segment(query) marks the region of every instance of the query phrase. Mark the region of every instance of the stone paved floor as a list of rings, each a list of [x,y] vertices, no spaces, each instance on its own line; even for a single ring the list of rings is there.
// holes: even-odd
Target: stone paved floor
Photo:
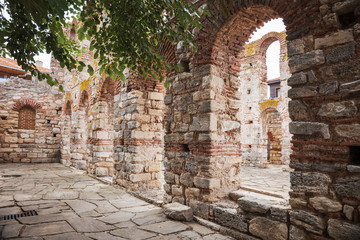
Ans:
[[[102,183],[88,176],[82,172],[70,169],[58,164],[0,164],[0,216],[19,213],[29,210],[36,210],[39,215],[18,218],[17,220],[0,220],[0,239],[40,239],[51,240],[62,239],[69,240],[98,239],[112,239],[116,240],[125,239],[202,239],[206,240],[223,239],[231,239],[196,223],[185,223],[168,220],[162,213],[162,209],[132,196],[116,187]]]
[[[246,167],[242,166],[240,171],[241,183],[241,188],[252,190],[267,194],[274,196],[278,196],[286,200],[290,199],[289,198],[290,184],[290,170],[288,166],[282,165],[268,165],[268,168]]]

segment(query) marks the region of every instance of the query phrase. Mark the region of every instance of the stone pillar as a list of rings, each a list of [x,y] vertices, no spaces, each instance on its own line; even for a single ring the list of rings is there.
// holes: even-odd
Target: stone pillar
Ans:
[[[87,151],[87,147],[88,133],[87,129],[88,121],[87,112],[85,107],[80,107],[76,113],[72,130],[72,149],[73,149],[71,153],[72,165],[78,169],[85,170],[87,169],[87,158],[88,160]]]
[[[225,88],[224,80],[217,76],[217,68],[208,64],[193,73],[182,73],[170,79],[171,85],[167,91],[165,98],[166,109],[165,126],[165,179],[166,183],[164,187],[167,194],[165,198],[166,202],[181,202],[195,207],[199,206],[197,201],[212,202],[217,201],[221,198],[226,196],[229,191],[236,189],[239,184],[240,145],[238,140],[240,124],[230,118],[220,122],[220,113],[224,111],[229,102],[222,96]]]
[[[116,182],[120,185],[132,190],[144,189],[163,188],[160,182],[161,176],[161,164],[163,153],[163,127],[164,105],[164,96],[161,85],[153,81],[151,85],[148,80],[150,86],[145,89],[133,86],[130,81],[130,86],[124,84],[123,88],[121,88],[120,94],[116,96],[116,104],[119,108],[116,112],[116,117],[118,124],[116,127],[118,144],[115,148],[116,168]]]

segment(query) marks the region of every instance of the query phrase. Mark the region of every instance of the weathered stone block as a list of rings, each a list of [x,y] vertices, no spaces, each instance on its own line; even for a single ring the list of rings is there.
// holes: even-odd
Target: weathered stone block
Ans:
[[[271,212],[270,216],[271,216],[273,220],[275,220],[287,223],[288,217],[289,207],[278,205],[280,206],[274,206],[270,208],[270,212]]]
[[[193,185],[192,177],[191,177],[190,173],[184,173],[180,175],[180,183],[185,186],[190,187]]]
[[[215,221],[221,225],[224,226],[228,227],[233,228],[242,232],[247,232],[247,224],[245,221],[245,217],[237,212],[235,209],[228,209],[217,207],[214,209],[214,213]]]
[[[100,177],[107,176],[109,175],[108,168],[97,167],[95,172],[96,176]]]
[[[296,72],[307,69],[313,66],[320,65],[324,63],[325,63],[325,58],[322,50],[316,50],[311,52],[310,52],[303,55],[297,55],[290,58],[289,63],[290,71],[292,72]]]
[[[221,122],[221,128],[223,132],[225,132],[230,131],[235,129],[239,129],[241,125],[239,122],[235,121],[234,121],[225,120]]]
[[[319,87],[319,93],[322,95],[328,95],[334,93],[338,90],[339,86],[338,82],[336,81],[334,81],[334,82],[322,84]]]
[[[347,219],[349,219],[351,222],[353,219],[354,209],[356,209],[352,206],[348,205],[344,205],[343,212]]]
[[[349,45],[341,46],[332,50],[326,54],[326,61],[328,64],[333,63],[335,63],[344,60],[350,59],[355,53],[355,44],[347,44]]]
[[[288,94],[289,98],[293,99],[297,98],[312,97],[317,95],[317,87],[313,86],[303,86],[305,87],[291,88],[288,92]]]
[[[328,125],[323,123],[311,122],[291,122],[289,125],[289,130],[291,134],[306,135],[310,136],[317,133],[321,134],[324,139],[328,139],[330,138],[330,134]]]
[[[164,177],[166,183],[170,184],[174,184],[175,182],[175,174],[174,174],[170,172],[165,172]]]
[[[203,101],[200,106],[199,108],[199,112],[202,113],[214,112],[218,110],[219,108],[219,107],[218,103],[214,100],[206,100],[208,101]]]
[[[349,138],[355,140],[359,140],[360,138],[360,124],[353,124],[349,125],[345,124],[340,124],[335,127],[335,131],[339,136]]]
[[[273,203],[269,201],[262,199],[257,199],[249,197],[241,197],[243,198],[239,198],[237,202],[240,208],[245,211],[249,212],[256,213],[264,214],[268,212]]]
[[[307,77],[305,73],[303,72],[298,72],[300,73],[296,73],[291,76],[288,80],[288,85],[290,86],[294,86],[304,84],[307,82]]]
[[[356,106],[354,101],[345,101],[341,102],[335,102],[331,103],[323,104],[319,110],[318,115],[322,117],[334,118],[341,117],[351,117],[355,116],[358,110]]]
[[[322,234],[325,229],[326,225],[326,224],[322,218],[311,213],[303,211],[293,211],[291,212],[290,213],[290,222],[295,225],[298,226],[305,228],[308,231],[317,234]]]
[[[330,27],[339,25],[339,21],[338,16],[336,13],[328,13],[330,14],[326,14],[323,18],[323,22],[324,21],[326,25]],[[327,6],[326,4],[325,6]]]
[[[186,188],[185,193],[186,198],[188,199],[193,198],[198,198],[196,197],[200,196],[200,189],[196,188]]]
[[[271,240],[275,239],[282,240],[287,240],[288,238],[288,229],[286,224],[275,221],[273,221],[263,217],[256,217],[250,221],[249,230],[252,234],[264,240]]]
[[[292,225],[290,225],[289,236],[289,240],[310,240],[310,239],[307,235],[305,231]]]
[[[314,197],[309,199],[310,204],[317,210],[320,212],[325,213],[334,212],[338,212],[342,210],[342,204],[338,201],[332,200],[326,197]]]
[[[333,33],[322,38],[316,38],[315,41],[315,49],[319,49],[320,48],[343,44],[348,42],[352,42],[354,39],[352,31],[348,30],[340,30],[339,32]]]
[[[86,170],[87,169],[87,165],[86,161],[82,160],[78,161],[76,161],[75,164],[76,164],[76,168],[82,170]]]
[[[328,222],[328,229],[327,229],[329,236],[335,239],[336,240],[356,240],[360,239],[360,226],[358,225],[351,224],[346,222],[335,219],[329,219]]]
[[[327,193],[328,189],[328,184],[331,183],[331,178],[327,175],[322,173],[310,172],[291,172],[290,174],[290,178],[291,186],[293,190],[298,190],[303,191],[314,192]]]
[[[304,41],[301,39],[298,39],[288,42],[287,46],[288,48],[288,56],[290,57],[299,54],[303,54],[305,52],[305,48]]]
[[[148,92],[148,99],[154,100],[158,100],[160,101],[164,100],[164,94],[159,92]]]
[[[194,180],[194,185],[199,188],[210,189],[219,189],[220,187],[220,179],[213,178],[209,178],[195,177]]]
[[[160,162],[150,162],[148,165],[148,172],[160,172],[161,170],[161,166]]]
[[[358,177],[352,176],[354,177],[346,177],[337,179],[334,185],[336,193],[337,193],[339,197],[343,197],[354,198],[360,200],[360,180]]]
[[[289,102],[289,112],[290,118],[294,121],[305,121],[310,119],[310,115],[307,108],[301,101],[298,100],[294,100]]]
[[[340,92],[349,92],[360,91],[360,80],[355,80],[357,81],[348,82],[350,83],[345,83],[340,85]]]
[[[348,13],[354,11],[355,8],[360,5],[360,2],[357,0],[347,0],[345,1],[341,1],[334,4],[332,8],[333,11],[340,15]]]
[[[217,127],[217,120],[215,115],[213,114],[200,114],[202,115],[194,116],[193,118],[193,122],[190,126],[189,130],[192,131],[216,131]]]
[[[151,180],[151,173],[141,173],[139,174],[132,174],[129,176],[129,180],[132,182],[138,182],[147,181]]]
[[[183,205],[179,203],[175,202],[176,203],[172,203],[164,205],[163,210],[164,210],[164,214],[169,218],[179,221],[192,221],[193,217],[193,212],[191,208],[187,206]]]
[[[172,185],[171,188],[171,192],[173,196],[182,196],[183,194],[183,188],[180,186],[176,185]]]
[[[192,208],[195,215],[205,219],[208,219],[210,210],[210,207],[208,203],[201,202],[196,200],[190,199],[189,204],[190,207]]]

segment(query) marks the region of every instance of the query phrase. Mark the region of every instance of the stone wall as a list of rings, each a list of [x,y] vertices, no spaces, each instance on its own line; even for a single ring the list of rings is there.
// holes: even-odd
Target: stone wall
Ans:
[[[74,71],[70,72],[65,69],[60,69],[56,61],[52,61],[52,67],[58,74],[58,80],[64,84],[65,91],[62,127],[63,134],[62,145],[62,164],[86,170],[90,174],[102,177],[110,177],[120,185],[132,190],[162,188],[161,179],[161,164],[163,157],[163,128],[164,100],[163,85],[150,78],[145,80],[134,72],[126,72],[127,79],[126,83],[111,79],[105,75],[99,75],[97,61],[93,59],[92,53],[88,52],[80,58],[85,62],[92,65],[96,73],[90,77],[85,70],[81,72]],[[88,49],[89,42],[85,40],[80,44]],[[172,58],[174,52],[167,57]]]
[[[59,126],[62,103],[62,94],[55,88],[49,87],[46,82],[39,82],[35,79],[31,80],[27,80],[15,77],[12,77],[0,83],[0,153],[0,163],[9,162],[37,163],[50,162],[59,162],[60,158],[60,144],[61,134]],[[19,128],[19,113],[24,107],[36,112],[35,119],[35,127],[30,129],[23,129]]]

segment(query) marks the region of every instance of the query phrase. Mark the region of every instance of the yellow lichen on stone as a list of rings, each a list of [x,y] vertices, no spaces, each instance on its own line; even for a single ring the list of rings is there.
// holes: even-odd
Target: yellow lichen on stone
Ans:
[[[270,107],[276,108],[278,106],[279,102],[279,100],[277,99],[268,99],[270,100],[266,100],[259,103],[260,107],[260,110],[263,111],[268,108],[272,108]]]
[[[65,102],[71,99],[71,93],[69,92],[67,92],[65,96]]]
[[[81,81],[80,88],[81,92],[87,89],[88,89],[89,86],[91,81],[91,78],[89,78],[87,79],[82,82]]]
[[[258,41],[254,41],[256,42],[252,42],[246,45],[245,45],[243,53],[244,56],[247,57],[253,55],[255,52],[257,48],[258,50]]]

